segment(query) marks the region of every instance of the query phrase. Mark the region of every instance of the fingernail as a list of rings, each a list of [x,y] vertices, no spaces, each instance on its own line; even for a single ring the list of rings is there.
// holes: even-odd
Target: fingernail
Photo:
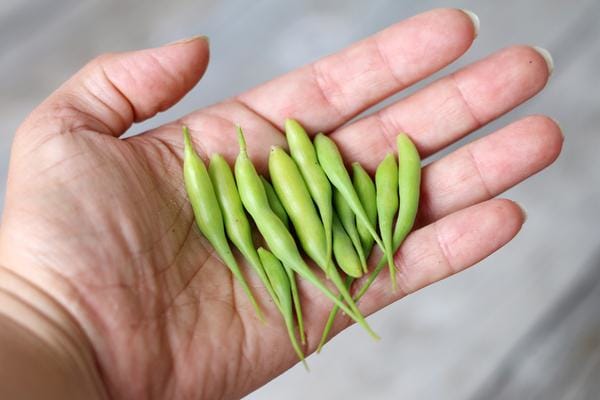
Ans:
[[[547,65],[549,75],[552,75],[554,68],[554,64],[553,59],[550,53],[547,49],[541,47],[535,46],[532,48],[537,51],[544,59]]]
[[[474,29],[474,38],[478,36],[479,31],[480,27],[480,21],[478,16],[473,12],[469,10],[463,9],[459,9],[463,12],[471,19]]]
[[[528,217],[528,214],[526,210],[521,203],[517,202],[516,203],[519,208],[520,208],[523,218],[522,224],[523,224],[527,221]]]
[[[197,35],[191,37],[182,39],[168,43],[167,46],[174,45],[182,44],[186,44],[198,40],[204,40],[209,44],[210,41],[208,36],[204,35]]]

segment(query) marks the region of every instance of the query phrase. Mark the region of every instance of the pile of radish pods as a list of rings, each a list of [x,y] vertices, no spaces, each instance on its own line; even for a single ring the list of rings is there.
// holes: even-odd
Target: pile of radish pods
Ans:
[[[396,289],[396,269],[393,256],[413,227],[419,204],[421,161],[416,148],[408,136],[402,133],[396,137],[397,155],[389,152],[378,165],[373,179],[358,162],[352,162],[350,174],[334,141],[320,132],[312,140],[298,121],[289,119],[284,123],[289,152],[278,146],[272,146],[268,160],[269,180],[259,174],[248,155],[244,136],[241,127],[237,127],[239,150],[233,170],[221,154],[211,154],[208,169],[194,149],[188,129],[184,126],[184,182],[199,230],[212,245],[222,261],[230,270],[250,301],[258,317],[264,321],[265,317],[244,276],[232,249],[231,243],[258,276],[283,318],[292,346],[306,367],[302,346],[306,341],[296,276],[306,280],[332,301],[332,308],[317,351],[325,344],[339,308],[374,338],[378,338],[366,321],[356,304],[386,265],[389,271],[392,290]],[[370,272],[367,261],[376,244],[383,255]],[[312,260],[337,290],[331,291],[305,259]],[[368,276],[355,293],[351,293],[352,282],[364,276]],[[253,233],[254,227],[260,234],[259,241]]]

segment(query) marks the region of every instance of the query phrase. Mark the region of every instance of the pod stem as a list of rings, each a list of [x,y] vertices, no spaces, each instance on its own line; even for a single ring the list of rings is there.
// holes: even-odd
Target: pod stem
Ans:
[[[376,340],[380,339],[378,335],[373,331],[364,318],[351,296],[336,268],[331,268],[330,278],[333,283],[336,287],[339,293],[344,300],[347,305],[358,319],[358,323],[362,325],[365,330]]]
[[[362,314],[356,312],[342,301],[338,299],[336,295],[325,286],[321,281],[307,266],[303,265],[300,270],[302,273],[301,275],[333,302],[333,303],[337,305],[357,323],[366,330],[373,339],[378,340],[381,338],[372,330],[362,315]],[[355,304],[353,308],[357,308]]]
[[[283,309],[277,296],[267,276],[261,263],[251,259],[251,258],[247,257],[248,260],[253,267],[255,271],[259,277],[272,300],[279,311],[283,312]]]
[[[333,326],[339,307],[336,305],[334,305],[330,313],[322,334],[322,336],[318,346],[316,350],[317,353],[320,353],[322,349],[328,338],[330,332]],[[345,281],[346,289],[349,290],[354,280],[351,276],[347,276]],[[341,300],[344,298],[340,295],[339,299]]]
[[[379,274],[383,269],[386,265],[386,259],[383,255],[379,260],[375,269],[371,274],[368,279],[366,283],[362,286],[358,293],[353,298],[357,303],[367,291]],[[329,315],[329,317],[322,334],[321,340],[317,349],[316,352],[319,353],[324,345],[328,337],[334,321],[339,309],[337,303],[332,309]]]
[[[306,344],[305,329],[304,331],[303,317],[300,299],[295,274],[293,270],[289,268],[284,265],[284,268],[288,276],[290,283],[291,287],[292,299],[294,307],[296,313],[296,317],[297,321],[299,334],[301,342],[304,346]]]
[[[374,270],[354,298],[357,301],[364,295],[375,280],[385,265],[385,260],[383,255],[379,260]],[[394,232],[393,245],[394,252],[398,250],[400,246],[410,231],[410,226],[402,230],[401,228]],[[395,283],[395,273],[394,278],[393,283]]]
[[[378,262],[374,271],[370,274],[368,279],[358,292],[354,297],[355,300],[358,301],[362,298],[369,288],[386,265],[386,259],[382,256]]]
[[[232,253],[230,252],[223,253],[219,251],[219,255],[229,268],[239,283],[249,299],[250,300],[255,311],[260,320],[264,324],[266,324],[266,320],[263,312],[252,293]]]
[[[363,273],[367,273],[367,265],[365,253],[363,249],[362,244],[358,235],[358,231],[356,231],[356,234],[349,235],[350,238],[352,243],[353,244],[359,258],[361,266]]]
[[[284,321],[286,325],[291,344],[295,351],[299,359],[302,363],[305,369],[309,371],[308,363],[307,365],[304,354],[301,348],[298,343],[294,333],[294,321],[286,315],[284,317]]]
[[[383,253],[387,261],[390,268],[390,274],[392,271],[396,271],[396,264],[394,264],[394,258],[392,254],[391,248],[386,248],[381,239],[373,227],[366,218],[363,223],[367,229],[371,234],[371,235]],[[396,292],[396,278],[395,273],[392,279],[392,289]]]
[[[391,284],[392,288],[392,292],[395,293],[397,290],[396,271],[396,267],[392,257],[390,260],[389,254],[391,254],[391,251],[388,251],[386,253],[387,261],[389,268]],[[390,242],[387,248],[391,250],[391,244]]]
[[[376,267],[373,271],[369,276],[367,280],[360,289],[357,294],[353,296],[354,301],[358,302],[364,295],[368,290],[383,269],[386,265],[386,259],[385,254],[378,260]],[[335,304],[330,313],[329,318],[324,329],[321,340],[318,347],[317,352],[318,354],[326,341],[336,316],[339,310],[338,306]],[[397,236],[396,241],[398,244],[398,246],[393,246],[397,249],[403,240],[406,234]]]

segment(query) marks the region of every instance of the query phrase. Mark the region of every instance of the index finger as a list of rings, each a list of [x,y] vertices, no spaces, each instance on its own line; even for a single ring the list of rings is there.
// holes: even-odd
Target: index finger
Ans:
[[[469,47],[477,34],[478,22],[475,15],[458,9],[436,9],[413,17],[392,26],[341,51],[252,89],[236,98],[240,102],[281,129],[285,118],[290,117],[297,119],[311,132],[332,131],[373,105],[441,69],[462,55]]]

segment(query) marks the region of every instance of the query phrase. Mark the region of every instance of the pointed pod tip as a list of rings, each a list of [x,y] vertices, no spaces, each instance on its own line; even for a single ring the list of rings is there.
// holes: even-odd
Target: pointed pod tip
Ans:
[[[317,149],[317,154],[318,152],[318,148],[323,145],[321,143],[325,141],[326,137],[325,136],[322,132],[320,132],[316,134],[313,139],[314,144]]]
[[[307,360],[302,359],[302,363],[304,367],[307,372],[310,372],[310,370],[306,361]]]
[[[210,163],[213,164],[213,162],[221,163],[225,161],[224,157],[219,153],[215,152],[214,154],[213,152],[210,158]]]
[[[337,145],[333,139],[324,133],[323,132],[319,132],[315,135],[314,139],[315,145],[324,146],[329,149],[333,150],[338,151]]]
[[[247,146],[242,128],[239,124],[235,124],[237,134],[239,147],[240,149],[240,153],[246,153],[247,151]]]
[[[283,148],[281,146],[277,145],[271,145],[270,148],[270,154],[275,154],[279,156],[284,152]]]
[[[194,154],[194,150],[192,141],[190,133],[188,127],[184,125],[182,125],[182,129],[184,141],[184,152],[186,156],[188,156]]]
[[[289,117],[285,119],[285,128],[286,132],[289,130],[303,129],[302,125],[295,119]]]
[[[400,132],[396,137],[396,139],[397,143],[408,142],[412,143],[411,139],[410,138],[406,133],[402,132]]]
[[[401,133],[396,136],[396,141],[398,152],[405,156],[409,154],[416,157],[417,156],[420,158],[419,152],[416,145],[406,133]]]
[[[190,135],[188,127],[186,125],[182,125],[182,131],[184,138],[187,141],[185,142],[189,141],[190,137]]]

